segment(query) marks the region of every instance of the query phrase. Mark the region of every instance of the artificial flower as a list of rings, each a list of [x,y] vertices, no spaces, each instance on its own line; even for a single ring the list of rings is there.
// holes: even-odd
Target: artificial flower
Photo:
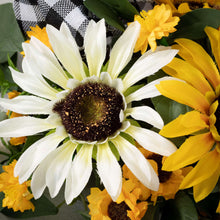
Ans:
[[[142,188],[142,196],[141,200],[146,200],[151,194],[151,199],[155,204],[157,201],[157,197],[160,196],[164,197],[166,200],[170,199],[174,199],[175,196],[179,189],[179,187],[184,177],[192,168],[193,167],[189,167],[185,168],[176,170],[172,172],[163,171],[161,168],[164,161],[166,157],[163,157],[160,155],[150,152],[147,150],[138,145],[137,145],[139,149],[145,157],[151,164],[157,174],[159,178],[160,183],[159,188],[157,191],[148,190],[134,175],[128,168],[125,164],[123,167],[123,176],[124,178],[132,180],[141,190]]]
[[[33,203],[29,200],[33,198],[33,195],[29,192],[28,188],[30,185],[30,180],[20,184],[18,180],[18,177],[14,177],[14,168],[16,164],[17,160],[14,160],[11,164],[4,166],[3,167],[4,173],[3,171],[0,175],[0,191],[4,191],[5,197],[2,202],[2,207],[12,208],[14,211],[18,211],[25,212],[23,211],[32,209],[33,212],[35,209]]]
[[[166,137],[177,137],[190,135],[177,151],[167,158],[163,165],[163,169],[170,171],[179,169],[193,163],[198,162],[194,168],[187,174],[180,186],[181,189],[193,186],[194,197],[197,202],[203,199],[210,194],[219,179],[220,171],[220,139],[219,130],[220,120],[219,122],[220,112],[219,102],[220,94],[220,76],[218,68],[220,67],[220,30],[210,27],[206,27],[205,31],[209,38],[215,61],[209,55],[199,44],[187,39],[176,39],[177,44],[173,47],[180,50],[178,55],[184,59],[174,58],[172,62],[163,68],[164,72],[176,78],[172,80],[161,82],[157,87],[161,94],[180,103],[190,106],[192,110],[178,117],[163,127],[160,134]]]
[[[140,15],[135,15],[134,20],[139,22],[141,26],[141,28],[139,36],[135,46],[134,52],[142,51],[141,52],[142,54],[145,53],[148,47],[148,43],[150,46],[152,51],[155,51],[157,46],[156,40],[169,35],[169,33],[175,32],[177,30],[173,27],[176,26],[179,21],[179,17],[173,17],[171,7],[167,4],[164,4],[160,5],[156,5],[153,9],[148,11],[149,12],[144,11],[140,12]]]
[[[206,0],[202,1],[200,0],[190,0],[192,1],[184,0],[156,0],[156,3],[159,4],[169,4],[173,12],[173,15],[177,15],[180,16],[186,13],[199,8],[211,8],[220,9],[220,1],[218,0]]]
[[[50,131],[47,135],[30,146],[20,157],[15,168],[15,176],[19,176],[20,183],[24,182],[32,175],[31,187],[33,194],[37,200],[48,186],[51,197],[55,197],[66,179],[65,198],[67,205],[80,194],[91,176],[93,147],[97,150],[96,158],[98,174],[106,189],[115,202],[121,193],[122,181],[121,168],[109,145],[110,140],[119,153],[122,159],[142,183],[150,189],[157,190],[159,186],[159,180],[153,169],[138,149],[123,136],[124,133],[131,136],[146,149],[164,155],[168,156],[176,150],[175,145],[171,142],[157,133],[147,129],[131,125],[126,116],[130,116],[137,120],[145,121],[160,129],[164,126],[160,115],[150,107],[144,106],[131,108],[131,102],[160,95],[155,86],[157,82],[153,82],[132,93],[125,93],[127,89],[140,80],[154,73],[171,61],[178,51],[160,46],[156,52],[149,51],[139,58],[128,71],[123,79],[117,77],[131,59],[140,28],[139,22],[135,22],[128,27],[112,48],[108,65],[102,71],[102,67],[106,54],[106,31],[104,20],[97,22],[91,21],[86,30],[84,42],[85,52],[88,68],[84,64],[75,41],[64,22],[59,30],[50,25],[46,27],[47,33],[54,53],[40,41],[33,36],[29,43],[22,44],[25,54],[22,64],[23,74],[11,68],[13,80],[25,91],[34,95],[21,95],[13,99],[0,99],[0,105],[7,109],[23,114],[33,115],[10,119],[0,122],[0,137],[6,137],[11,136],[16,137],[33,135],[41,132]],[[57,86],[53,87],[44,79],[46,78]],[[34,115],[46,115],[42,118],[34,117]]]
[[[11,137],[9,141],[11,145],[15,145],[14,146],[22,144],[26,142],[26,137],[24,136],[22,137]],[[20,94],[18,91],[14,90],[10,92],[8,92],[8,97],[9,99],[13,99],[14,98]],[[9,118],[11,118],[20,117],[24,115],[14,112],[8,111],[7,114]]]
[[[46,27],[41,28],[37,25],[34,27],[30,26],[31,31],[27,31],[26,33],[29,39],[24,42],[29,43],[32,36],[38,39],[39,40],[49,48],[52,50],[51,44],[50,44],[48,36],[46,31]],[[23,51],[20,53],[24,56],[25,55],[24,51]]]
[[[157,202],[157,198],[160,196],[167,200],[170,199],[174,199],[176,194],[179,190],[179,187],[184,178],[187,174],[192,168],[191,166],[189,167],[184,168],[176,170],[171,172],[162,170],[162,165],[165,160],[166,157],[161,158],[163,157],[161,156],[156,154],[152,154],[152,156],[148,158],[148,160],[152,160],[156,162],[158,175],[160,182],[159,189],[156,191],[151,191],[151,202],[152,200],[155,204]]]
[[[32,27],[30,27],[31,31],[27,31],[26,33],[29,38],[31,38],[33,36],[38,39],[49,48],[52,49],[52,47],[49,40],[46,30],[46,27],[41,28],[37,25],[34,27],[30,26]],[[31,41],[29,40],[25,41],[28,43]]]
[[[109,219],[127,220],[131,219],[132,220],[140,220],[144,215],[146,211],[148,206],[148,202],[138,201],[141,195],[141,189],[136,187],[136,186],[132,181],[128,180],[124,180],[123,182],[122,191],[119,197],[115,203],[105,189],[102,192],[100,189],[96,188],[91,188],[91,192],[89,196],[87,198],[89,202],[88,206],[90,210],[91,219],[94,220],[111,220]]]

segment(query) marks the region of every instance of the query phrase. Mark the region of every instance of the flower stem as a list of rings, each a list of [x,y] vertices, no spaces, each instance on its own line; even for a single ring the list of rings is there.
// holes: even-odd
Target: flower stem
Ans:
[[[84,197],[80,194],[80,198],[83,204],[85,211],[89,210],[88,209],[87,204]]]
[[[9,156],[11,155],[5,152],[1,151],[0,150],[0,154],[7,156]]]
[[[63,201],[59,204],[57,206],[58,210],[65,202],[65,200]]]

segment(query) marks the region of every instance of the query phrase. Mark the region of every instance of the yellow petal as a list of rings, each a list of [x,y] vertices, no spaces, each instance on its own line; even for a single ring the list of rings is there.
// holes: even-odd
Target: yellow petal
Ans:
[[[189,137],[181,146],[179,149],[166,159],[163,165],[163,169],[169,171],[171,171],[176,170],[193,163],[197,161],[209,151],[212,147],[215,141],[213,139],[211,133],[204,133],[206,134],[202,134]]]
[[[206,27],[204,30],[208,36],[211,44],[212,52],[214,55],[214,56],[220,70],[220,51],[219,53],[220,49],[220,31],[214,28],[210,27]]]
[[[178,8],[178,12],[181,14],[184,14],[191,11],[191,10],[187,2],[183,2],[185,3],[181,3]]]
[[[174,58],[170,63],[163,68],[164,71],[168,74],[174,77],[179,78],[187,82],[197,89],[198,90],[204,95],[209,91],[212,91],[212,88],[201,72],[190,64],[183,60],[178,58]]]
[[[192,112],[188,112],[185,114],[180,116],[163,127],[160,133],[163,136],[172,138],[173,137],[177,137],[187,135],[200,130],[208,127],[208,126],[205,121],[202,114],[196,111],[190,111]]]
[[[212,191],[216,185],[218,181],[220,173],[220,166],[213,175],[206,180],[193,187],[193,193],[195,201],[198,202],[207,197]]]
[[[216,171],[218,169],[219,169],[220,154],[215,150],[213,150],[205,155],[197,164],[192,170],[184,179],[180,186],[180,189],[188,188],[199,184],[200,183],[206,180],[212,176]]]
[[[157,88],[161,94],[165,96],[182,104],[188,105],[189,106],[204,113],[208,113],[209,108],[209,104],[205,96],[196,89],[190,85],[184,82],[175,80],[167,80],[165,81],[161,81],[160,84],[156,85]]]
[[[220,202],[219,202],[216,212],[216,213],[220,213]]]
[[[27,138],[26,136],[22,137],[12,137],[9,142],[10,142],[11,145],[15,146],[25,143]]]
[[[178,47],[174,47],[179,49],[179,53],[178,54],[185,60],[194,66],[202,72],[205,77],[209,80],[214,87],[215,89],[220,83],[220,78],[218,70],[214,62],[210,56],[208,54],[200,45],[196,43],[191,40],[181,38],[181,39],[174,40],[180,45]]]

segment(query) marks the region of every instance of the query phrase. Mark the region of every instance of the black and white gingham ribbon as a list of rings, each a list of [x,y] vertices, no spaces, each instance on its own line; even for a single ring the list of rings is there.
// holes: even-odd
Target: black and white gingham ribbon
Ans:
[[[91,17],[96,19],[96,17],[90,13],[90,17],[87,9],[83,4],[83,0],[14,0],[13,6],[16,18],[24,34],[30,30],[30,26],[37,26],[43,27],[47,24],[51,24],[58,29],[64,20],[69,27],[71,31],[79,46],[83,46],[83,39],[85,31]],[[146,9],[144,10],[152,8],[151,0],[130,0],[130,2],[136,6],[139,10]],[[108,43],[110,43],[111,39],[114,34],[119,33],[113,28],[109,26],[107,34],[108,38]]]
[[[83,0],[14,0],[13,6],[16,18],[20,26],[24,33],[30,30],[30,26],[34,26],[39,25],[42,29],[46,24],[50,24],[58,28],[64,20],[69,27],[78,44],[82,47],[83,41],[83,37],[87,26],[89,22],[88,14],[87,10],[83,4]]]

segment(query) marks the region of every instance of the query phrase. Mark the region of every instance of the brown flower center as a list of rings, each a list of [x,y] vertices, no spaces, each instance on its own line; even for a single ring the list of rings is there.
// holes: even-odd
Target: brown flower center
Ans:
[[[157,154],[154,154],[150,156],[146,159],[151,159],[155,161],[157,163],[158,167],[158,175],[160,183],[164,183],[164,182],[168,181],[171,176],[172,172],[167,171],[163,171],[162,168],[162,156]]]
[[[126,203],[124,201],[118,204],[115,202],[111,202],[108,207],[108,214],[111,219],[112,220],[130,220],[130,219],[127,215],[127,210],[130,210]]]
[[[66,97],[66,98],[55,104],[53,108],[53,111],[58,113],[67,132],[72,135],[75,139],[79,140],[88,141],[98,141],[103,140],[118,130],[121,126],[119,115],[121,110],[123,110],[123,99],[121,95],[117,92],[115,88],[110,87],[105,84],[93,82],[89,82],[81,85],[72,90]]]

